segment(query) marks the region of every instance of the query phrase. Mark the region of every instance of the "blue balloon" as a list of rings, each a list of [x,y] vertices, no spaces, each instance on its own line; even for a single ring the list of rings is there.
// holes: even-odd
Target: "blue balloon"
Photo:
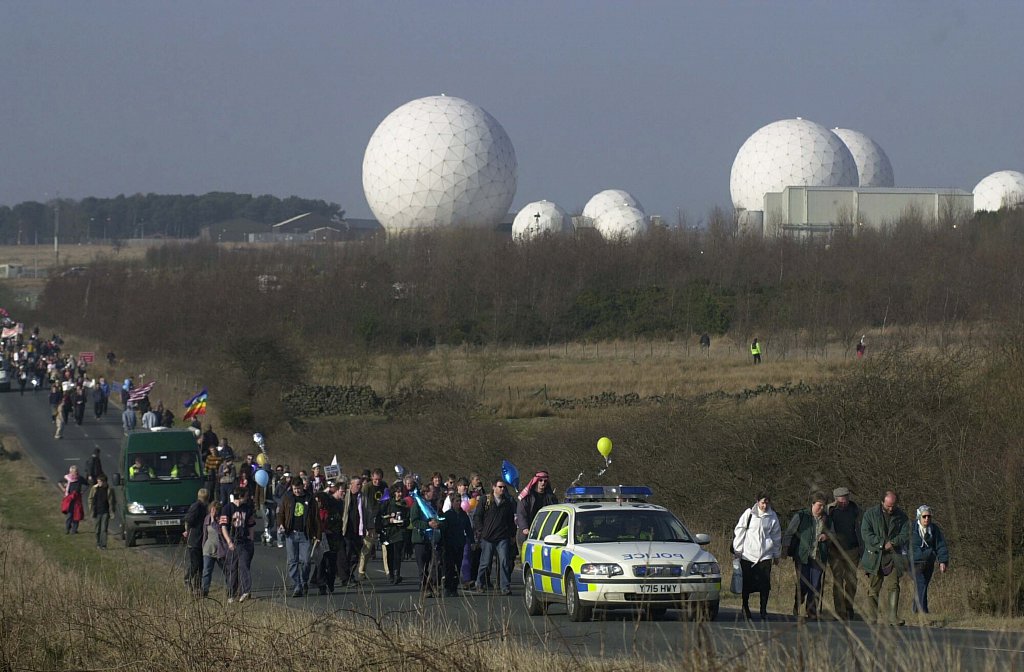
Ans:
[[[266,470],[262,469],[257,469],[255,472],[254,477],[257,484],[261,487],[266,487],[269,482],[269,476]]]
[[[502,475],[505,481],[518,490],[520,479],[518,470],[512,463],[507,460],[502,460]]]
[[[412,490],[411,495],[423,515],[428,521],[432,519],[443,520],[443,518],[439,517],[433,505],[422,497],[419,488]],[[428,538],[432,537],[433,529],[428,528],[422,532]]]

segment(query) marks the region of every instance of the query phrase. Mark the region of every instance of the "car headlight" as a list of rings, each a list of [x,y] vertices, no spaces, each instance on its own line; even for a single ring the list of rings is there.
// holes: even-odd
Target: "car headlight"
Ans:
[[[721,573],[719,563],[715,562],[698,562],[690,564],[689,571],[689,575],[713,575]]]
[[[146,510],[144,506],[137,502],[131,502],[127,508],[128,512],[132,514],[145,514]]]
[[[608,563],[590,563],[582,565],[580,571],[582,576],[615,576],[623,574],[623,570],[618,564]]]

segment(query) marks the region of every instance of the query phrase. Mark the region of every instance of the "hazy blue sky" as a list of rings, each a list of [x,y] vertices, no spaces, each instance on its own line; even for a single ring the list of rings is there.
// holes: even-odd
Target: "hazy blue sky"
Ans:
[[[362,154],[374,128],[391,110],[412,99],[444,92],[482,105],[502,123],[517,149],[520,183],[513,207],[544,197],[577,212],[598,189],[625,188],[635,194],[650,212],[673,218],[678,207],[695,223],[714,205],[729,206],[729,172],[737,149],[752,132],[771,121],[797,116],[863,131],[883,145],[893,163],[897,185],[970,188],[995,169],[1024,169],[1024,2],[558,2],[482,1],[466,2],[58,2],[0,0],[0,203],[11,205],[22,200],[141,192],[196,193],[218,190],[310,197],[339,202],[352,216],[370,216],[361,185]]]

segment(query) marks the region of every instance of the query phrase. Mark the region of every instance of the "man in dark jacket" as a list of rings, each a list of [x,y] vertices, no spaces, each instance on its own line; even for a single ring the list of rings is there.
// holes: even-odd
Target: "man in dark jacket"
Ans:
[[[529,533],[529,529],[539,510],[545,506],[558,503],[558,498],[553,493],[548,472],[542,470],[537,472],[519,496],[519,500],[515,515],[515,522],[517,529],[517,546],[521,547]]]
[[[508,493],[508,485],[503,479],[497,479],[494,483],[491,494],[480,496],[475,513],[477,520],[476,529],[480,530],[481,558],[477,578],[476,592],[483,592],[491,586],[490,574],[492,556],[497,550],[499,565],[499,585],[503,595],[511,595],[511,576],[514,559],[513,552],[513,540],[516,534],[517,525],[514,500]]]
[[[825,512],[826,496],[822,493],[813,493],[811,507],[798,511],[791,520],[784,535],[784,539],[795,539],[796,552],[794,559],[798,561],[800,576],[800,602],[805,604],[806,616],[813,619],[818,617],[821,600],[821,592],[824,569],[828,561],[829,540],[832,534],[830,522]],[[787,549],[791,545],[784,540]]]
[[[897,616],[900,591],[899,578],[908,570],[906,554],[910,536],[909,520],[905,512],[897,506],[898,497],[895,491],[887,490],[879,506],[870,508],[863,515],[861,530],[864,547],[864,552],[860,565],[870,578],[869,603],[871,611],[869,617],[884,621],[879,612],[879,598],[884,584],[888,583],[887,593],[888,607],[888,624],[903,625]]]
[[[929,613],[928,600],[928,587],[937,564],[940,572],[945,574],[949,561],[949,553],[942,529],[933,521],[931,507],[922,504],[916,511],[916,524],[912,524],[911,545],[912,550],[911,567],[916,586],[916,598],[912,608],[914,612]]]
[[[294,479],[291,484],[291,490],[284,497],[278,511],[278,531],[284,535],[287,554],[287,568],[293,587],[292,597],[303,597],[309,580],[311,541],[317,537],[319,525],[319,516],[317,506],[313,497],[305,491],[305,487],[301,479]]]
[[[183,536],[186,542],[187,554],[187,562],[184,580],[187,586],[194,591],[198,591],[203,564],[202,551],[203,524],[207,514],[209,498],[208,491],[204,488],[200,488],[197,494],[197,499],[189,508],[183,520],[184,524]]]
[[[850,490],[845,487],[838,487],[833,492],[834,502],[826,509],[834,531],[833,543],[829,551],[829,563],[833,578],[833,600],[836,616],[843,621],[855,618],[854,605],[858,580],[856,566],[861,556],[861,522],[862,513],[859,506],[850,499]]]
[[[362,479],[354,476],[348,484],[348,490],[343,498],[341,527],[342,535],[338,558],[339,577],[341,585],[358,586],[357,571],[360,552],[363,546],[363,539],[370,524],[368,507],[362,491]]]

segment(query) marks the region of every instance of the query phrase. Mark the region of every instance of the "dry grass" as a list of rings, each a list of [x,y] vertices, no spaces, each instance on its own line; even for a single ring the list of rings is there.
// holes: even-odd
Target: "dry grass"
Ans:
[[[126,241],[117,251],[109,244],[103,245],[93,244],[61,245],[59,249],[61,265],[74,266],[84,266],[97,261],[109,259],[135,259],[143,257],[147,248],[163,242],[149,241]],[[24,266],[29,273],[33,268],[48,269],[54,266],[56,261],[52,240],[48,244],[32,245],[0,245],[0,264],[19,264]]]
[[[35,479],[28,462],[1,461],[0,478],[9,486],[0,493],[0,532],[6,541],[0,549],[0,670],[100,669],[171,670],[255,669],[273,661],[274,667],[296,671],[345,669],[394,670],[416,667],[467,670],[490,669],[496,659],[509,671],[545,669],[612,670],[805,670],[814,672],[834,669],[835,647],[808,629],[783,630],[768,637],[753,630],[724,641],[712,641],[703,627],[684,624],[670,636],[680,652],[672,663],[647,661],[652,651],[645,649],[625,655],[581,656],[557,635],[545,642],[532,635],[516,634],[511,623],[487,618],[479,627],[459,628],[439,609],[417,609],[379,614],[370,611],[346,610],[316,614],[287,608],[271,600],[258,600],[243,606],[190,598],[179,584],[178,570],[149,555],[120,551],[99,552],[87,546],[88,533],[74,537],[50,533],[62,526],[52,489]],[[930,643],[907,644],[894,630],[878,630],[870,647],[840,629],[842,663],[862,670],[883,663],[887,669],[902,671],[960,669],[958,653]],[[39,512],[30,519],[18,513],[28,509]],[[998,669],[992,662],[971,669]],[[147,572],[138,572],[138,563],[147,563]],[[772,641],[781,634],[788,637],[785,643]]]

